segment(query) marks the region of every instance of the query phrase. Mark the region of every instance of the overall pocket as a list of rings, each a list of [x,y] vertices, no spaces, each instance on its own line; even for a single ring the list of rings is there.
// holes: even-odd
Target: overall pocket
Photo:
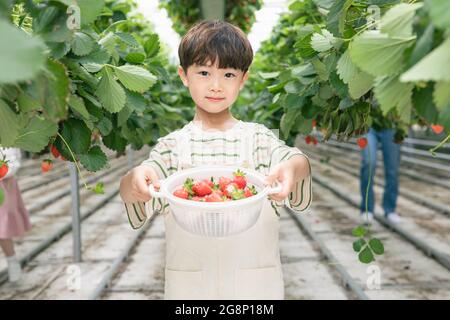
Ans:
[[[280,269],[275,266],[271,267],[240,269],[236,273],[235,286],[236,290],[235,292],[236,299],[248,299],[250,300],[257,299],[265,300],[270,299],[284,299],[284,286],[282,276]]]
[[[183,299],[190,300],[201,299],[205,299],[205,293],[206,291],[203,284],[203,271],[182,271],[167,269],[166,267],[165,272],[165,299],[173,300],[174,299]]]

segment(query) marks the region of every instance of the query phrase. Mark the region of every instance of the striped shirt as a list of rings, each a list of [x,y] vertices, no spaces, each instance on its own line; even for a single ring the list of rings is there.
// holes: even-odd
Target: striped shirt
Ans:
[[[150,152],[149,158],[143,161],[140,165],[149,165],[154,169],[161,180],[166,178],[185,166],[181,163],[186,155],[181,153],[188,147],[189,153],[186,157],[191,160],[190,166],[195,167],[203,165],[233,165],[246,152],[255,170],[265,175],[269,174],[276,165],[298,155],[308,158],[298,148],[287,146],[284,141],[280,140],[274,132],[261,124],[241,121],[231,129],[224,131],[206,131],[200,128],[192,121],[180,129],[158,139],[157,143]],[[153,198],[147,203],[140,202],[124,203],[131,226],[136,229],[142,227],[150,216],[156,212],[165,214],[169,212],[169,206],[164,198]],[[310,174],[305,178],[297,182],[294,189],[284,201],[270,201],[275,212],[279,215],[277,208],[286,205],[296,212],[304,212],[309,208],[312,198],[312,189],[311,166]]]

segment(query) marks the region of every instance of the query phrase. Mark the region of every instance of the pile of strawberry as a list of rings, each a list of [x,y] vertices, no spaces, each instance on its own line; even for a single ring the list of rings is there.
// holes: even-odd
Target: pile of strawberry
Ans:
[[[223,202],[237,200],[247,198],[257,194],[255,186],[247,184],[245,173],[238,169],[237,171],[233,172],[233,178],[230,178],[222,176],[218,178],[218,183],[212,176],[210,179],[196,180],[189,178],[186,179],[182,186],[179,187],[172,193],[177,197],[184,199],[201,202]]]

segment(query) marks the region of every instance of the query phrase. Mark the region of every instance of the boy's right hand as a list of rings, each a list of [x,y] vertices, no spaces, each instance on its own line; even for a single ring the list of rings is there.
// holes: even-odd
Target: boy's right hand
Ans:
[[[159,187],[159,179],[157,174],[154,169],[147,165],[141,165],[136,167],[131,170],[124,176],[122,178],[120,182],[120,195],[123,201],[127,203],[131,203],[139,201],[142,202],[146,202],[150,200],[151,196],[147,186],[152,182],[157,190]]]

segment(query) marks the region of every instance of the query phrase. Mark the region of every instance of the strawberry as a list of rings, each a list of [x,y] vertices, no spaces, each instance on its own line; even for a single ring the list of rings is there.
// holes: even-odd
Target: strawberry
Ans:
[[[195,195],[202,196],[208,195],[212,193],[212,189],[208,183],[204,181],[202,181],[195,183],[192,187],[193,192],[194,190]]]
[[[235,178],[231,181],[234,183],[236,183],[239,189],[244,189],[247,183],[245,177],[245,173],[238,169],[237,171],[233,173],[234,177]]]
[[[219,187],[222,192],[225,192],[226,187],[232,182],[232,179],[224,177],[220,177],[219,180]]]
[[[231,184],[228,184],[223,192],[224,192],[224,195],[230,198],[233,198],[233,193],[237,192],[239,189],[239,188],[237,184],[233,182],[229,183]]]
[[[212,193],[206,196],[205,197],[205,201],[208,202],[222,202],[224,201],[222,197],[222,196],[215,192],[212,192]]]
[[[431,127],[433,131],[435,134],[439,134],[443,132],[444,128],[443,126],[437,124],[435,125],[431,125]]]
[[[6,175],[8,172],[9,168],[7,162],[8,161],[0,160],[0,179],[1,179],[6,176]]]
[[[247,198],[252,196],[256,194],[257,193],[255,187],[253,186],[249,187],[246,187],[244,191],[244,196]]]
[[[367,142],[367,138],[363,137],[362,138],[358,138],[357,141],[357,143],[360,148],[360,149],[364,149],[367,145],[368,141]]]
[[[205,202],[205,198],[203,197],[193,196],[191,200],[199,202]]]
[[[46,159],[44,160],[43,160],[41,164],[41,168],[42,172],[45,172],[43,173],[50,171],[53,167],[53,163],[51,159]]]
[[[61,156],[59,152],[54,145],[51,145],[51,151],[52,155],[56,158],[59,158]]]
[[[316,137],[312,137],[313,140],[312,141],[313,144],[316,145],[318,144],[318,141]]]
[[[173,193],[174,196],[184,199],[188,199],[188,195],[189,195],[188,191],[184,188],[180,188],[176,190]]]
[[[312,143],[312,136],[308,135],[305,137],[305,142],[308,144]]]
[[[210,179],[205,179],[201,180],[208,184],[211,188],[214,188],[215,186],[214,180],[212,176]]]

